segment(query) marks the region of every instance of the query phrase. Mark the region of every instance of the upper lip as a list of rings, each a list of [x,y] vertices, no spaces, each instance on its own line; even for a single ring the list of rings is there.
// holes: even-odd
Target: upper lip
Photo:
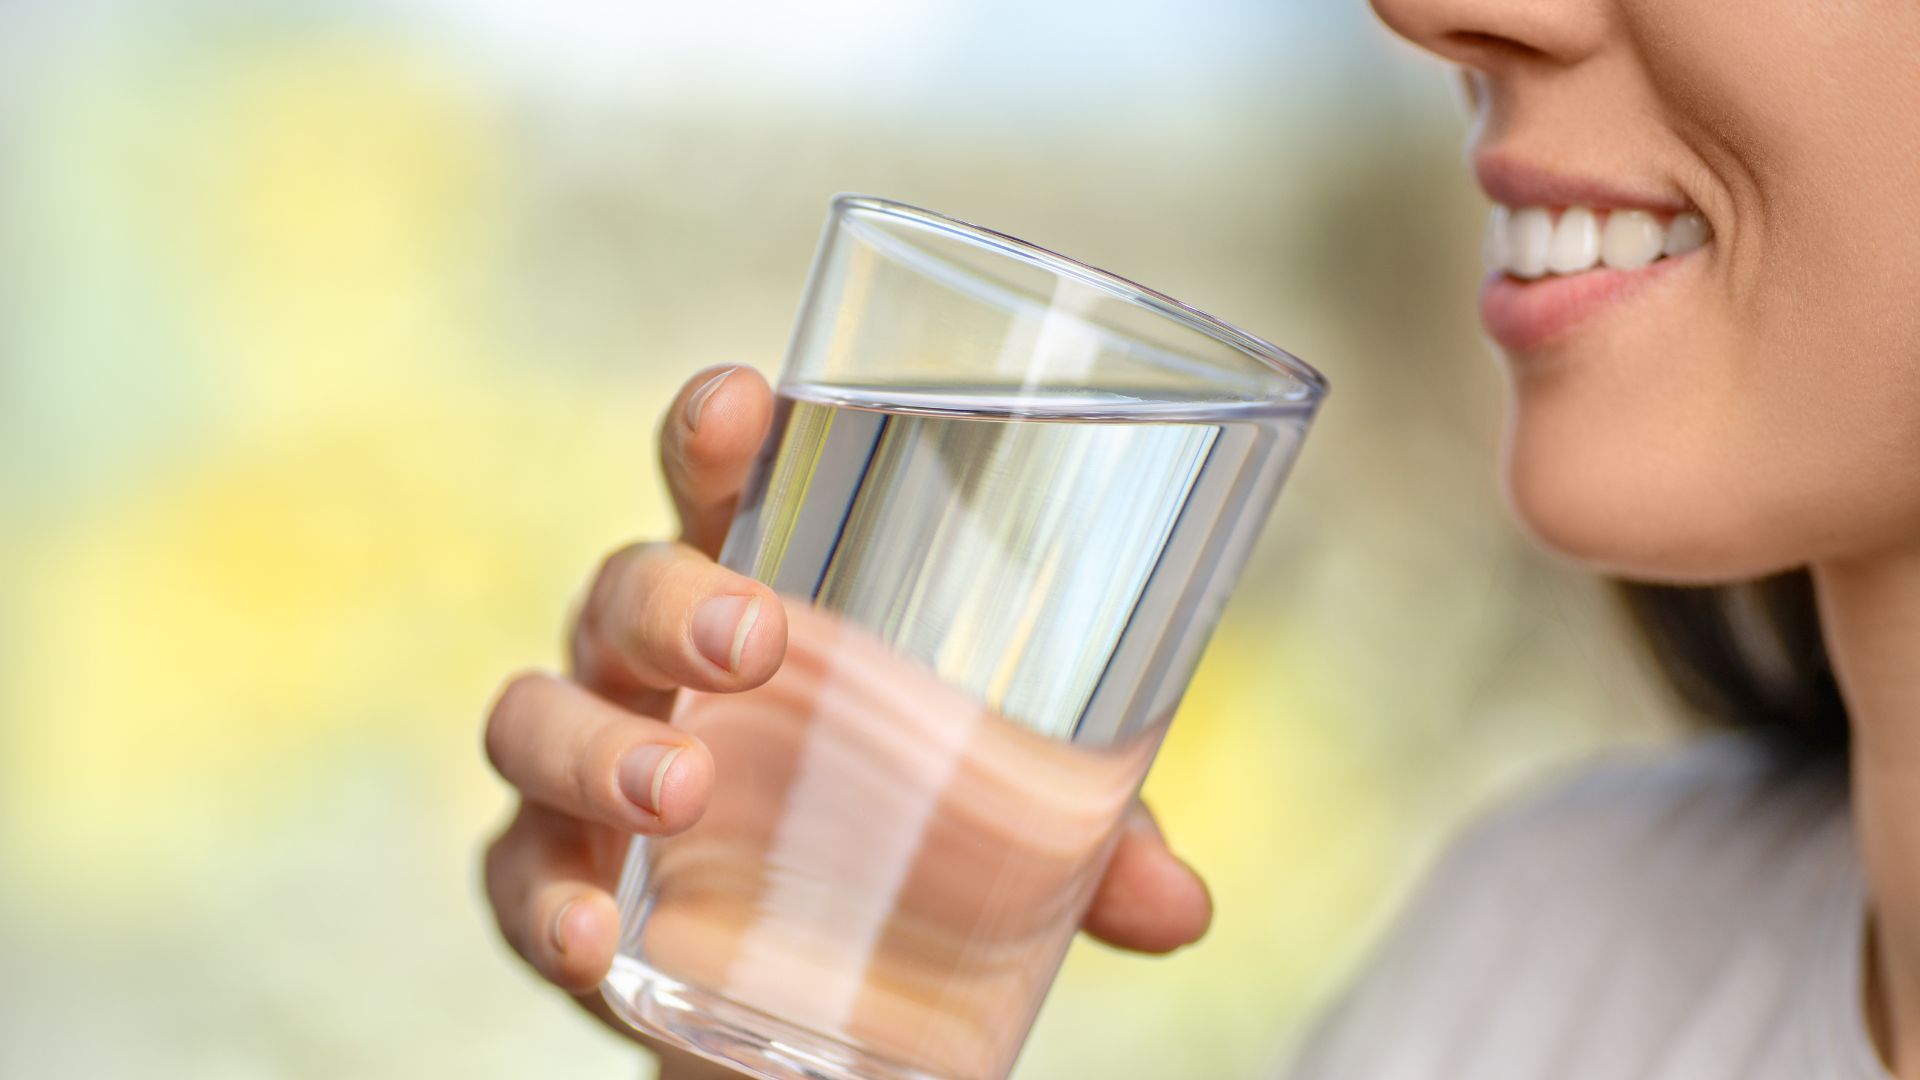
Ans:
[[[1635,209],[1661,213],[1677,214],[1693,209],[1689,201],[1677,194],[1659,192],[1642,187],[1562,172],[1498,151],[1484,150],[1474,154],[1473,165],[1478,184],[1492,201],[1513,207],[1555,207],[1582,206],[1597,209]]]

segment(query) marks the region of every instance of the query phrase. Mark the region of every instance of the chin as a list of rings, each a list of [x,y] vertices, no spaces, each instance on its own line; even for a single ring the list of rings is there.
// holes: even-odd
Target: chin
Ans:
[[[1646,447],[1619,446],[1604,440],[1552,439],[1521,424],[1509,429],[1503,470],[1506,501],[1519,524],[1544,547],[1591,570],[1631,580],[1671,585],[1717,585],[1752,580],[1807,563],[1801,535],[1767,519],[1696,467],[1699,460]]]

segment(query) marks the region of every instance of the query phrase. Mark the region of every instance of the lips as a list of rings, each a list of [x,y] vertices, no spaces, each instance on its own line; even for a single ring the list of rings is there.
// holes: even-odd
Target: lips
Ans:
[[[1483,284],[1479,301],[1480,319],[1489,336],[1510,353],[1524,353],[1556,344],[1592,317],[1645,290],[1663,283],[1673,272],[1694,263],[1693,257],[1662,259],[1642,269],[1629,271],[1601,268],[1570,276],[1551,276],[1528,282],[1502,273],[1490,274]]]
[[[1535,350],[1553,343],[1594,315],[1670,277],[1672,270],[1711,243],[1713,234],[1706,219],[1675,193],[1628,187],[1549,171],[1485,153],[1476,160],[1476,175],[1496,204],[1489,217],[1482,255],[1491,272],[1481,291],[1481,319],[1491,337],[1509,351]]]

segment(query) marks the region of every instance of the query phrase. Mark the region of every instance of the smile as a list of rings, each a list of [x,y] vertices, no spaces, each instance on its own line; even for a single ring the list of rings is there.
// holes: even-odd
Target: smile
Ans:
[[[1490,337],[1512,355],[1555,345],[1582,323],[1656,285],[1663,288],[1714,247],[1715,230],[1680,189],[1651,175],[1632,178],[1558,170],[1511,146],[1478,148],[1472,162],[1477,181],[1494,205],[1488,219],[1482,252],[1489,272],[1480,295],[1480,318]]]
[[[1553,345],[1591,317],[1664,279],[1712,242],[1712,231],[1699,213],[1571,206],[1557,210],[1496,205],[1489,218],[1483,253],[1490,272],[1480,295],[1480,318],[1490,337],[1510,353],[1519,354]]]
[[[1489,216],[1483,244],[1483,258],[1488,268],[1524,280],[1580,274],[1601,267],[1623,271],[1639,270],[1661,259],[1687,254],[1706,245],[1712,237],[1705,217],[1690,211],[1663,217],[1638,209],[1602,209],[1574,206],[1557,211],[1536,207],[1516,209],[1496,204]]]

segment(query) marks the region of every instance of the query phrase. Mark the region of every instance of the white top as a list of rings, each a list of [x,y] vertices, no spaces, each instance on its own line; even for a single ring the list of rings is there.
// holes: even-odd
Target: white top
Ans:
[[[1861,998],[1865,919],[1864,886],[1850,827],[1843,765],[1788,765],[1746,740],[1723,735],[1662,761],[1607,764],[1494,815],[1453,846],[1343,1002],[1324,1021],[1289,1075],[1300,1080],[1890,1080],[1867,1035]]]

